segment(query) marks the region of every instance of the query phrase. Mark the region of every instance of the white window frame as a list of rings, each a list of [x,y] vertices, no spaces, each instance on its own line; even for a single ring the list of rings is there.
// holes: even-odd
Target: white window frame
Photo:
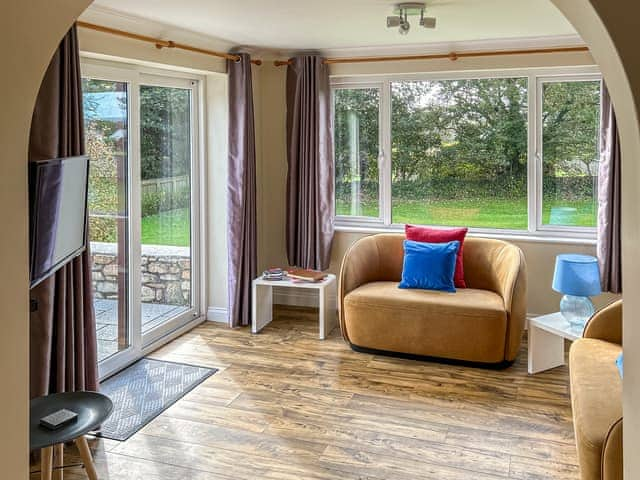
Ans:
[[[580,241],[586,243],[594,243],[596,234],[596,227],[579,227],[542,225],[542,159],[540,142],[542,138],[541,112],[542,102],[542,85],[547,82],[602,80],[598,67],[592,66],[562,67],[489,70],[450,71],[407,74],[343,76],[331,76],[331,92],[339,89],[372,88],[380,88],[380,147],[379,158],[380,186],[380,218],[336,215],[334,220],[337,231],[377,232],[382,231],[403,231],[404,224],[392,223],[391,161],[391,83],[399,81],[426,81],[503,78],[527,78],[528,94],[528,113],[527,184],[528,226],[526,230],[500,229],[471,227],[469,231],[471,235],[480,235],[501,238],[518,238]]]
[[[203,219],[206,215],[202,181],[206,174],[206,162],[204,156],[204,108],[203,104],[205,80],[203,76],[178,70],[152,68],[139,64],[96,59],[81,54],[81,67],[82,77],[127,83],[128,117],[128,164],[129,170],[128,201],[128,215],[130,219],[128,249],[130,271],[128,280],[129,296],[128,312],[129,330],[129,347],[103,360],[98,366],[100,380],[106,378],[139,359],[145,354],[156,349],[204,320],[206,283],[205,257],[201,247],[206,241]],[[192,307],[165,325],[143,334],[141,322],[141,243],[134,243],[131,238],[141,238],[141,185],[132,179],[140,177],[140,112],[139,87],[145,85],[185,88],[191,89],[191,112],[190,119],[192,127],[191,178],[192,199],[191,204],[191,255]]]

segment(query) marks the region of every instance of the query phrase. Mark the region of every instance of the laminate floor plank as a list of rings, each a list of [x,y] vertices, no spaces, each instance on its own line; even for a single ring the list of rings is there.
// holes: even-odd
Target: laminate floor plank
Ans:
[[[336,328],[324,342],[317,338],[317,309],[276,307],[273,322],[255,336],[246,328],[232,329],[209,321],[152,353],[150,357],[218,368],[217,372],[125,442],[96,439],[89,441],[101,480],[216,480],[243,479],[290,480],[399,480],[578,479],[578,471],[573,432],[568,381],[568,367],[564,366],[532,376],[527,374],[526,340],[514,365],[501,371],[412,360],[354,352],[345,344]],[[65,470],[65,479],[86,478],[80,466]],[[65,464],[79,461],[74,446],[66,448]]]

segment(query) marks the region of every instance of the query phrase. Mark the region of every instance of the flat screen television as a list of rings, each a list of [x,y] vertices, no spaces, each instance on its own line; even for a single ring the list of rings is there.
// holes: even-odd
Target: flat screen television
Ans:
[[[33,287],[45,279],[86,249],[87,227],[87,198],[89,159],[85,156],[71,157],[31,162],[29,166],[30,222],[30,286]]]

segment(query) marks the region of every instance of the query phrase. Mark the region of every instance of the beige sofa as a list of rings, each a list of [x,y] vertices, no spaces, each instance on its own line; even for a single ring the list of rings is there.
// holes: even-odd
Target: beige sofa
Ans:
[[[573,343],[570,352],[570,378],[573,416],[580,471],[582,480],[623,480],[622,439],[622,383],[615,361],[622,350],[622,301],[617,301],[594,315],[587,324],[582,338]]]
[[[526,316],[526,268],[523,254],[519,248],[504,241],[481,238],[467,238],[464,243],[464,274],[468,288],[458,289],[456,293],[398,288],[403,264],[403,234],[378,234],[358,240],[346,254],[341,267],[339,287],[340,323],[343,336],[354,350],[379,352],[505,366],[513,361],[518,353]]]

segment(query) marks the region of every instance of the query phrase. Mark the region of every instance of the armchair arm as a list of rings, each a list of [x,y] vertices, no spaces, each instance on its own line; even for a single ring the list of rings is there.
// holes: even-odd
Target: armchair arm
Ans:
[[[601,471],[601,478],[604,480],[623,480],[623,419],[619,418],[610,428],[605,439],[602,452]]]
[[[621,345],[622,343],[622,300],[617,300],[594,314],[587,323],[583,335],[584,338],[593,338],[603,340]]]
[[[341,330],[344,337],[348,342],[346,330],[344,323],[344,298],[349,292],[366,283],[376,280],[378,269],[379,271],[379,253],[377,243],[374,237],[370,236],[361,239],[355,242],[347,251],[342,261],[340,270],[338,290],[339,308],[339,321]]]
[[[388,234],[379,234],[362,238],[354,243],[344,256],[340,270],[338,292],[340,326],[344,337],[348,341],[347,333],[344,323],[344,298],[350,292],[364,284],[377,281],[399,281],[402,269],[404,235]]]
[[[523,252],[514,245],[509,245],[508,249],[504,249],[501,253],[506,258],[498,259],[497,266],[498,293],[502,296],[508,317],[507,331],[505,349],[505,360],[510,361],[516,358],[520,346],[526,319],[527,309],[527,283],[526,264]]]

